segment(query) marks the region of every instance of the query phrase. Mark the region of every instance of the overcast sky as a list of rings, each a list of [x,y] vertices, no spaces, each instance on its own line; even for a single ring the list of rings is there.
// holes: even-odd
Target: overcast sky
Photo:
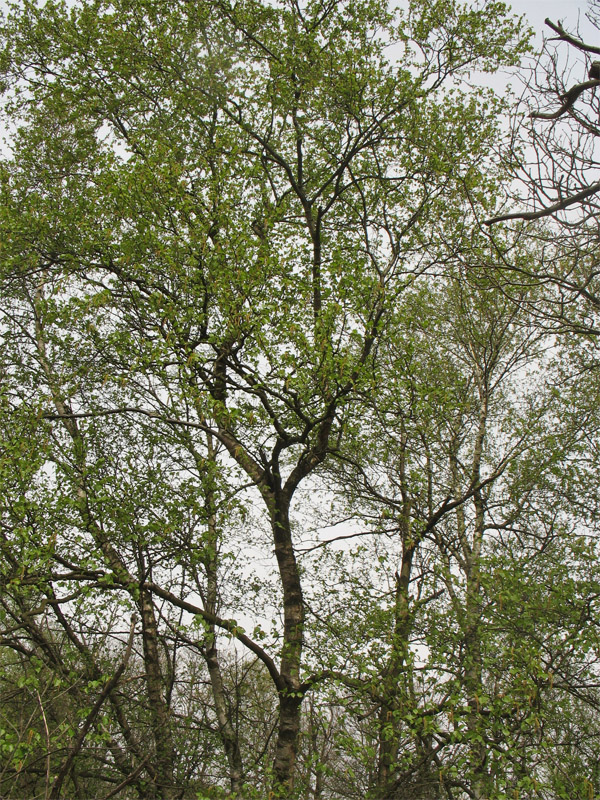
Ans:
[[[531,25],[534,29],[540,43],[543,32],[551,33],[550,29],[545,26],[544,21],[547,16],[554,22],[561,20],[565,28],[571,31],[575,30],[579,21],[582,33],[594,32],[596,40],[600,39],[600,33],[591,26],[585,15],[588,8],[588,0],[512,0],[511,6],[518,15],[525,14],[528,18]],[[598,40],[593,44],[600,44]]]

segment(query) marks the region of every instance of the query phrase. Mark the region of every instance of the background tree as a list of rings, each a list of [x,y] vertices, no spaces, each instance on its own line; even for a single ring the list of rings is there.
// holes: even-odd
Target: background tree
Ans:
[[[551,665],[558,641],[595,641],[596,632],[583,621],[597,594],[586,549],[574,535],[585,516],[571,513],[571,503],[557,486],[556,477],[570,473],[591,430],[581,414],[572,412],[571,398],[557,391],[547,360],[548,335],[509,296],[494,289],[493,277],[459,272],[434,287],[430,278],[397,309],[404,333],[382,346],[377,383],[380,389],[360,411],[360,420],[348,419],[347,450],[340,451],[342,461],[332,475],[338,489],[341,516],[356,515],[354,532],[329,537],[329,553],[323,541],[312,545],[304,558],[319,558],[312,574],[326,574],[328,593],[317,588],[307,601],[317,629],[327,619],[319,656],[326,654],[346,721],[358,745],[351,760],[356,797],[410,797],[467,796],[504,797],[506,792],[527,791],[532,776],[539,790],[553,797],[560,782],[549,780],[543,769],[561,751],[555,736],[563,702],[568,705],[569,681],[555,682]],[[594,658],[583,668],[583,650],[575,646],[589,696],[588,719],[593,719]],[[340,786],[349,764],[340,761],[322,778],[326,786]],[[588,786],[592,772],[586,769],[573,771],[573,786]],[[551,563],[560,564],[561,578],[549,577]],[[362,644],[352,649],[342,644],[355,638]],[[347,742],[348,734],[339,733],[336,741]],[[556,614],[561,605],[574,613]],[[574,652],[564,649],[565,665]],[[576,572],[587,577],[573,582]]]
[[[546,304],[541,303],[531,310],[559,330],[564,329],[597,335],[597,313],[599,306],[597,262],[595,251],[598,218],[597,195],[600,189],[597,179],[597,156],[599,94],[598,69],[600,49],[590,41],[584,41],[579,32],[559,21],[547,19],[548,37],[526,83],[521,107],[516,109],[509,144],[500,157],[510,166],[515,178],[508,202],[510,208],[486,220],[493,242],[495,225],[502,222],[512,225],[518,238],[537,242],[536,264],[516,260],[506,248],[500,255],[512,271],[512,281],[548,287]],[[600,23],[598,0],[590,0],[587,18],[595,29]]]

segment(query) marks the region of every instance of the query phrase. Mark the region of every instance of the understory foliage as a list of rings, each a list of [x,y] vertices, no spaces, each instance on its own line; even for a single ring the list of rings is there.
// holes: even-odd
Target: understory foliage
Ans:
[[[395,10],[384,0],[197,0],[83,0],[66,2],[21,0],[6,11],[0,53],[6,145],[0,165],[0,790],[2,798],[138,798],[142,800],[414,800],[591,799],[600,791],[597,536],[599,433],[595,305],[575,291],[588,325],[566,313],[563,282],[536,276],[536,265],[548,262],[551,225],[483,228],[510,176],[505,161],[494,156],[508,102],[472,82],[473,75],[516,66],[528,48],[528,33],[501,1],[408,0]],[[554,278],[570,257],[552,242]]]

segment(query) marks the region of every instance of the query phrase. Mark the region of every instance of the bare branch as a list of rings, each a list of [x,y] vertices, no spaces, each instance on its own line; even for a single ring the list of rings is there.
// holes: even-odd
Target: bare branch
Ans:
[[[208,622],[226,631],[243,644],[265,664],[278,691],[283,693],[287,687],[274,662],[264,650],[244,633],[234,620],[225,620],[199,607],[179,598],[170,592],[151,582],[146,582],[142,587],[146,589],[176,606],[195,615],[200,616]]]
[[[600,191],[600,182],[598,182],[575,194],[563,199],[552,205],[535,212],[517,212],[498,216],[484,221],[483,224],[490,226],[495,223],[518,219],[529,221],[539,219],[551,215],[557,211],[562,210],[595,194]]]
[[[117,685],[126,668],[131,655],[137,618],[135,614],[131,618],[130,632],[123,659],[114,674],[106,683],[95,703],[86,718],[74,742],[68,755],[60,769],[56,777],[49,796],[51,800],[59,800],[62,785],[77,754],[79,753],[90,728],[100,711],[102,706],[109,695]]]
[[[565,31],[560,24],[555,24],[548,18],[545,19],[545,24],[558,34],[559,39],[572,45],[582,51],[591,53],[600,54],[600,47],[589,45]]]
[[[550,120],[557,119],[571,109],[578,98],[582,93],[588,89],[594,88],[600,85],[600,80],[594,79],[575,85],[560,97],[562,104],[560,108],[555,112],[551,113],[533,112],[530,116],[534,119],[541,119]]]

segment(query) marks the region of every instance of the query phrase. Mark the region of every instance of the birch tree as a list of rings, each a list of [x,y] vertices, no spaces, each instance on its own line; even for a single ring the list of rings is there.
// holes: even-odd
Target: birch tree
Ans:
[[[89,644],[68,621],[82,595],[138,615],[134,636],[144,668],[140,690],[153,758],[146,760],[126,715],[118,718],[113,761],[140,796],[171,797],[205,788],[211,776],[181,774],[176,706],[177,653],[184,647],[203,656],[209,672],[220,743],[228,764],[230,793],[249,792],[236,734],[224,703],[217,637],[232,637],[263,664],[278,699],[278,721],[267,782],[273,797],[292,797],[304,790],[295,778],[303,699],[316,683],[304,669],[306,607],[293,527],[295,494],[342,443],[344,410],[367,384],[391,312],[414,277],[445,264],[444,230],[463,218],[473,191],[484,197],[496,178],[486,156],[497,130],[499,104],[490,93],[472,90],[463,82],[470,70],[515,63],[527,39],[499,1],[464,7],[421,0],[393,14],[383,2],[177,3],[162,7],[140,0],[111,3],[95,0],[67,8],[59,3],[15,5],[5,20],[1,57],[11,149],[2,166],[2,234],[3,330],[11,349],[6,368],[19,386],[36,387],[36,412],[48,441],[45,467],[60,502],[44,568],[38,576],[37,591],[94,675]],[[278,584],[278,621],[271,639],[257,623],[252,635],[243,630],[244,606],[232,607],[222,583],[228,538],[242,552],[235,530],[236,498],[244,493],[247,503],[259,504],[269,535],[261,541],[262,559],[274,558]],[[116,668],[101,703],[119,703]],[[60,781],[74,780],[70,760]],[[100,640],[111,630],[107,614]]]

